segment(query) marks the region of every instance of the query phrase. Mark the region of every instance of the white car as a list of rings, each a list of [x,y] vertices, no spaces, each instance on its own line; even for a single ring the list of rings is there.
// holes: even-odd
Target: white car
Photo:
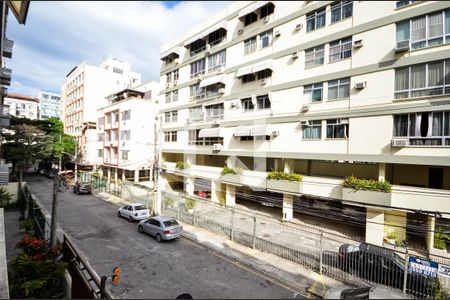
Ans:
[[[147,209],[145,205],[138,203],[133,203],[133,204],[123,206],[123,207],[119,208],[118,213],[118,217],[122,217],[126,218],[131,222],[135,221],[136,220],[141,220],[146,219],[150,217],[150,214],[149,209]]]

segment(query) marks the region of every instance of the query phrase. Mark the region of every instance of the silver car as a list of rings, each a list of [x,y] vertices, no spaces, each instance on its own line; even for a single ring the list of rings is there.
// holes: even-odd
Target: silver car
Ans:
[[[119,208],[118,213],[118,217],[122,217],[126,218],[131,222],[135,221],[136,220],[140,220],[147,219],[150,215],[149,209],[147,209],[145,205],[138,203],[133,203],[133,204],[122,206],[124,207]]]
[[[174,218],[168,217],[159,216],[155,216],[145,220],[140,221],[138,227],[138,231],[141,233],[147,233],[150,235],[155,237],[158,242],[160,242],[163,240],[169,240],[177,238],[182,235],[183,228]]]
[[[341,287],[337,287],[329,289],[325,294],[324,299],[411,299],[407,296],[396,292],[395,291],[379,287],[369,287],[349,288],[346,286]]]

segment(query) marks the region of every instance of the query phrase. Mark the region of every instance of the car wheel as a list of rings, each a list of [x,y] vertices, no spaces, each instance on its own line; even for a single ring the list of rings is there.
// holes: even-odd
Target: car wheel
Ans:
[[[129,220],[130,223],[133,222],[133,219],[130,215]]]
[[[162,238],[160,234],[157,234],[156,236],[156,240],[157,242],[161,242],[162,240]]]
[[[142,226],[138,226],[138,231],[141,233],[145,232],[143,231],[143,227]]]
[[[120,214],[120,210],[118,213],[118,217],[122,217],[121,212]]]

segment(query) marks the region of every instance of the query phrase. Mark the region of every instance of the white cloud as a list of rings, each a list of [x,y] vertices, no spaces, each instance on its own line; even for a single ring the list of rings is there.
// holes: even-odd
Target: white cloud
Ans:
[[[6,62],[13,71],[13,81],[21,83],[9,87],[10,91],[35,95],[39,89],[43,89],[59,91],[67,73],[75,66],[85,60],[90,64],[99,65],[102,59],[109,54],[130,62],[133,70],[142,73],[142,80],[159,79],[159,55],[161,46],[202,23],[215,13],[227,7],[231,2],[216,1],[208,2],[190,1],[182,2],[170,9],[159,2],[89,2],[59,2],[33,1],[30,5],[26,26],[20,25],[10,16],[6,35],[15,41],[12,59]]]

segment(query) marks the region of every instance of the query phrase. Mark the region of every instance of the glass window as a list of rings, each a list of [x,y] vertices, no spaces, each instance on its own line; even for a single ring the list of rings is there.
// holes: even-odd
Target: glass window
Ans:
[[[190,88],[191,98],[195,100],[201,99],[206,97],[206,90],[204,87],[200,87],[200,85],[198,84],[194,85],[191,85]]]
[[[254,104],[251,97],[247,98],[245,98],[241,99],[241,104],[243,111],[247,111],[254,110]]]
[[[205,116],[205,121],[211,121],[222,120],[224,116],[224,107],[223,103],[219,103],[221,104],[209,105],[211,106],[205,106],[205,112],[206,118]]]
[[[171,101],[171,93],[169,92],[165,94],[165,103],[170,103]]]
[[[244,55],[246,55],[252,53],[256,51],[256,37],[253,37],[244,41]]]
[[[245,15],[244,21],[244,25],[246,26],[252,23],[256,22],[258,17],[256,13],[252,12],[252,13]]]
[[[177,131],[172,131],[171,134],[171,140],[172,142],[176,142],[177,140]]]
[[[164,132],[164,141],[166,142],[170,142],[170,138],[171,136],[170,132]]]
[[[395,115],[394,118],[394,136],[396,137],[400,137],[407,136],[408,130],[408,115],[406,114],[404,115]]]
[[[128,158],[129,150],[121,150],[122,156],[122,160],[128,160]]]
[[[348,124],[341,124],[341,120],[339,119],[329,119],[331,120],[326,120],[326,122],[327,128],[326,126],[327,134],[327,138],[330,139],[343,138],[347,138]]]
[[[260,41],[260,49],[266,48],[272,44],[272,40],[273,30],[271,30],[264,32],[259,35]]]
[[[102,142],[104,137],[104,133],[98,133],[97,136],[97,140],[98,142]]]
[[[122,131],[121,132],[121,140],[130,140],[131,136],[131,131],[129,130],[124,130]]]
[[[325,8],[322,9],[314,12],[314,13],[307,15],[307,26],[306,31],[309,32],[325,26]]]
[[[346,58],[351,57],[352,53],[352,38],[350,37],[351,38],[347,38],[335,41],[330,43],[330,46],[329,63],[345,59]]]
[[[165,123],[167,123],[171,122],[171,113],[169,112],[165,112]]]
[[[344,78],[342,79],[330,81],[328,83],[328,100],[332,100],[339,99],[349,98],[350,94],[350,78]]]
[[[179,77],[179,70],[177,70],[173,71],[173,73],[174,85],[178,83],[177,82]]]
[[[198,107],[189,108],[189,119],[194,122],[197,121],[203,121],[204,115],[203,111],[202,106],[196,106]]]
[[[103,157],[103,150],[102,149],[98,149],[98,157]]]
[[[178,90],[176,90],[172,92],[172,102],[177,102],[178,100]]]
[[[167,84],[171,83],[172,79],[172,73],[170,72],[166,74],[166,82]]]
[[[269,2],[269,3],[260,8],[260,18],[263,18],[273,13],[274,11],[275,6],[274,5],[272,2]]]
[[[216,53],[208,57],[208,69],[209,71],[217,69],[223,67],[225,67],[226,61],[226,51],[224,50],[221,51]]]
[[[172,111],[172,122],[177,122],[177,120],[178,112],[176,111]]]
[[[353,2],[351,1],[342,1],[337,3],[336,3],[331,6],[331,23],[333,23],[352,16],[352,10]]]
[[[266,70],[259,71],[257,74],[257,76],[258,80],[266,78],[271,77],[272,73],[272,70],[270,69],[264,69]]]
[[[323,99],[323,83],[317,83],[310,85],[304,86],[304,100],[305,100],[312,103],[317,102],[321,102]]]
[[[268,95],[260,95],[262,96],[257,96],[256,100],[257,108],[258,109],[267,109],[271,108],[271,102]]]
[[[320,120],[316,120],[314,121],[310,121],[308,126],[304,126],[302,131],[303,137],[304,140],[317,139],[321,139],[321,135],[322,121]]]
[[[396,39],[397,43],[404,41],[409,41],[410,37],[410,21],[408,20],[409,21],[404,21],[396,24]]]
[[[190,44],[190,55],[193,56],[205,50],[206,48],[206,41],[202,39],[199,39]]]
[[[201,74],[204,74],[205,72],[205,58],[204,58],[190,64],[191,68],[191,70],[190,75],[191,79]]]
[[[242,82],[244,83],[251,82],[256,80],[256,75],[254,74],[247,74],[242,77]]]
[[[316,47],[305,50],[305,68],[309,68],[321,65],[325,64],[324,63],[324,45],[321,45]]]
[[[226,39],[226,35],[227,31],[223,28],[221,28],[213,32],[208,35],[208,44],[210,44],[212,46],[219,44]]]

